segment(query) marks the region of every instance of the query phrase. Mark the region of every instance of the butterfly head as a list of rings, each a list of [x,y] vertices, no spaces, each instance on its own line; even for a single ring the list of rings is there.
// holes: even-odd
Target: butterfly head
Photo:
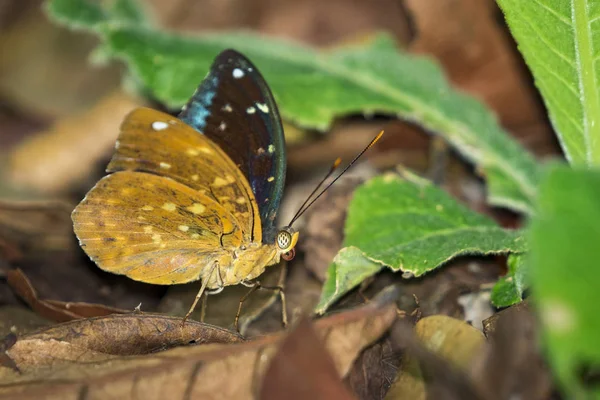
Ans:
[[[280,229],[276,237],[276,245],[279,252],[284,260],[288,261],[293,259],[295,255],[295,247],[297,243],[299,234],[295,229],[290,226],[287,226]]]

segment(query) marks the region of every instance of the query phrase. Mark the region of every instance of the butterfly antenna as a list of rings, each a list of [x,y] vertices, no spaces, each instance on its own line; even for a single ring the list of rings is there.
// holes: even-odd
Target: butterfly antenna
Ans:
[[[314,189],[299,208],[297,212],[294,216],[291,221],[292,221],[289,225],[290,227],[292,222],[296,220],[303,209],[312,197],[324,183],[333,173],[339,166],[341,163],[341,158],[338,157],[332,165],[329,171],[328,172],[325,176]]]
[[[382,137],[384,131],[381,131],[344,169],[339,173],[337,177],[330,182],[316,197],[309,202],[309,200],[317,191],[338,166],[341,159],[338,158],[326,176],[313,191],[300,208],[289,224],[290,227],[306,210],[328,190],[350,167],[369,149]]]

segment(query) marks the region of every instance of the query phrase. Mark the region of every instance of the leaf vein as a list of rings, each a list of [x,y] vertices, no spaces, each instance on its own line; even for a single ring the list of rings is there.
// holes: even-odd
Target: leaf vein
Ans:
[[[546,10],[559,19],[560,21],[564,23],[570,27],[572,27],[572,21],[568,18],[561,14],[557,11],[547,5],[543,3],[538,0],[533,0],[533,3],[537,4],[537,5]]]

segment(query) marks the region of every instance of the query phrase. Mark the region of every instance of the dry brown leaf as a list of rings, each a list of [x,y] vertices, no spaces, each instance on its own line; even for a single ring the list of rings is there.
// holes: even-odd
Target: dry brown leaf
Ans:
[[[182,326],[182,318],[146,313],[132,312],[128,314],[116,314],[104,317],[99,317],[73,321],[46,328],[40,331],[31,333],[19,341],[13,351],[18,348],[18,343],[25,340],[58,340],[70,343],[79,347],[111,355],[136,355],[145,354],[191,343],[203,344],[208,343],[234,343],[243,341],[242,337],[225,329],[193,321],[188,321]]]
[[[156,345],[166,333],[182,339],[180,319],[143,315],[121,315],[69,322],[23,338],[7,352],[12,358],[26,361],[17,365],[23,372],[20,376],[7,368],[0,368],[4,379],[0,379],[0,397],[21,399],[60,398],[142,398],[146,400],[167,398],[246,399],[256,395],[263,375],[285,334],[277,334],[243,344],[228,345],[188,346],[172,349],[151,355],[113,359],[105,353],[132,349],[127,343],[135,342],[146,350],[157,349]],[[343,376],[348,372],[354,359],[363,348],[381,336],[396,319],[395,291],[387,291],[367,305],[360,308],[328,317],[314,323],[315,328],[332,357],[338,373]],[[31,364],[34,360],[20,356],[20,350],[30,355],[35,354],[35,345],[64,346],[56,342],[66,343],[65,348],[73,345],[75,355],[81,347],[93,350],[90,356],[98,361],[78,363],[72,353],[68,360],[54,359],[51,366]],[[141,333],[142,326],[145,333],[154,336],[154,344],[150,347]],[[99,329],[104,333],[100,339],[93,332]],[[105,322],[123,321],[117,326]],[[207,327],[195,322],[189,325]],[[215,327],[214,331],[227,332]],[[116,332],[117,327],[125,332]],[[104,350],[104,355],[95,354]],[[186,324],[185,329],[193,329]]]
[[[308,319],[303,318],[295,328],[284,340],[271,362],[265,374],[260,393],[260,399],[267,400],[289,399],[334,400],[351,400],[355,398],[343,384],[332,360]]]
[[[17,340],[17,336],[13,333],[8,333],[0,342],[0,366],[3,366],[17,373],[20,373],[20,371],[16,364],[14,360],[8,356],[6,352],[15,344]]]
[[[40,252],[70,251],[74,250],[74,245],[70,213],[73,207],[69,204],[61,201],[20,201],[0,200],[0,256],[10,262],[19,261],[25,258],[38,257]]]
[[[366,3],[360,0],[332,0],[325,2],[314,0],[303,1],[289,0],[173,0],[168,2],[159,0],[145,0],[151,13],[157,16],[160,23],[170,29],[185,31],[193,30],[197,31],[245,27],[257,30],[270,35],[283,36],[318,45],[328,45],[376,31],[385,30],[393,34],[401,41],[407,43],[410,33],[408,19],[401,4],[393,0],[380,0],[376,3]],[[209,19],[204,17],[210,15]]]
[[[303,240],[298,244],[305,255],[304,261],[307,269],[313,273],[321,282],[325,281],[329,265],[342,246],[343,236],[343,229],[345,221],[347,208],[356,187],[363,181],[358,178],[343,178],[332,187],[305,213],[305,226],[303,232]]]
[[[256,1],[236,0],[173,0],[169,1],[157,0],[145,0],[149,10],[158,20],[160,24],[172,30],[178,30],[186,32],[194,31],[228,29],[254,26],[259,16]],[[208,14],[212,18],[205,18]]]
[[[353,393],[362,400],[382,400],[389,389],[397,373],[402,357],[402,352],[398,351],[390,340],[390,336],[366,349],[362,353],[355,363],[346,380]]]
[[[315,45],[325,46],[348,40],[377,31],[385,30],[402,42],[406,42],[410,34],[409,22],[401,2],[393,0],[379,0],[375,2],[367,2],[360,0],[330,0],[326,1],[312,0],[297,1],[293,0],[263,0],[258,2],[261,12],[261,16],[257,29],[265,34],[284,36]]]
[[[7,272],[7,282],[20,298],[24,300],[31,308],[44,318],[58,322],[70,321],[76,319],[103,316],[113,314],[126,313],[129,311],[98,304],[75,302],[66,302],[54,300],[43,300],[39,299],[35,290],[26,276],[20,269],[15,269]]]
[[[399,372],[396,380],[386,395],[386,399],[391,400],[409,399],[413,400],[426,399],[428,395],[433,396],[430,392],[440,386],[446,387],[447,382],[436,382],[437,386],[426,387],[422,372],[419,366],[428,355],[426,349],[438,358],[444,360],[449,364],[426,359],[427,374],[431,374],[432,368],[438,379],[443,374],[454,377],[456,375],[453,370],[461,371],[467,371],[485,344],[485,340],[482,333],[463,321],[442,315],[436,315],[420,319],[415,328],[415,333],[419,343],[411,343],[411,337],[407,339],[409,343],[409,349],[417,354],[410,353]],[[460,388],[461,379],[447,379]],[[460,393],[471,392],[471,387],[464,390],[455,390]]]
[[[464,90],[482,99],[498,113],[503,125],[520,137],[530,148],[542,154],[558,151],[550,126],[544,115],[544,111],[526,68],[518,54],[508,32],[498,21],[499,9],[493,0],[406,0],[405,4],[412,15],[416,36],[411,45],[411,51],[433,55],[443,66],[451,81]]]
[[[42,132],[17,146],[11,156],[8,178],[14,186],[35,190],[45,193],[60,193],[80,184],[94,171],[99,161],[110,154],[119,133],[119,127],[125,115],[133,109],[142,105],[141,101],[120,91],[116,91],[104,97],[91,108],[82,113],[59,120],[49,130]]]
[[[316,140],[305,140],[304,143],[291,146],[287,155],[289,168],[296,175],[304,176],[314,173],[319,167],[323,169],[322,174],[324,174],[338,156],[344,160],[350,160],[360,152],[378,132],[384,129],[386,133],[371,150],[364,155],[362,160],[371,160],[377,155],[380,149],[386,149],[390,143],[394,143],[398,137],[395,132],[387,132],[389,124],[379,121],[361,121],[351,120],[338,122],[333,126],[325,137],[321,136]],[[406,145],[406,139],[401,143]],[[322,178],[321,174],[316,178]],[[353,167],[349,172],[354,171]]]
[[[416,324],[415,329],[417,336],[424,344],[429,349],[448,360],[459,368],[466,368],[471,365],[474,355],[477,354],[485,342],[485,338],[481,332],[465,322],[457,319],[442,315],[438,315],[423,318]]]
[[[552,387],[552,378],[548,367],[544,362],[540,351],[539,334],[534,314],[525,301],[497,313],[483,323],[487,328],[486,332],[490,343],[471,366],[471,375],[473,381],[481,393],[485,393],[488,399],[512,399],[516,398],[536,400],[547,399],[551,397]]]
[[[497,325],[499,319],[508,314],[521,313],[531,313],[529,302],[527,299],[523,301],[503,310],[498,312],[486,319],[482,322],[484,335],[489,338],[493,335],[496,329]]]

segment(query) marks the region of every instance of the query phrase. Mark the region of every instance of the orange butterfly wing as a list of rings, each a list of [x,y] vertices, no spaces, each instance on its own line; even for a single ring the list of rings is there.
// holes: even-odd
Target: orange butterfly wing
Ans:
[[[178,119],[164,113],[147,108],[139,108],[130,113],[125,119],[121,127],[121,133],[117,142],[116,151],[107,168],[107,172],[130,170],[148,172],[173,179],[213,199],[234,215],[241,225],[242,230],[249,241],[260,242],[262,238],[259,213],[255,198],[245,176],[224,151],[209,139]]]
[[[149,109],[137,109],[124,120],[116,152],[107,169],[113,173],[100,180],[73,212],[74,230],[84,250],[100,268],[144,282],[158,284],[175,284],[210,278],[208,287],[217,287],[216,276],[206,277],[210,265],[216,261],[222,266],[232,265],[232,251],[245,243],[260,242],[261,234],[256,203],[246,179],[225,153],[207,138],[172,116]]]

